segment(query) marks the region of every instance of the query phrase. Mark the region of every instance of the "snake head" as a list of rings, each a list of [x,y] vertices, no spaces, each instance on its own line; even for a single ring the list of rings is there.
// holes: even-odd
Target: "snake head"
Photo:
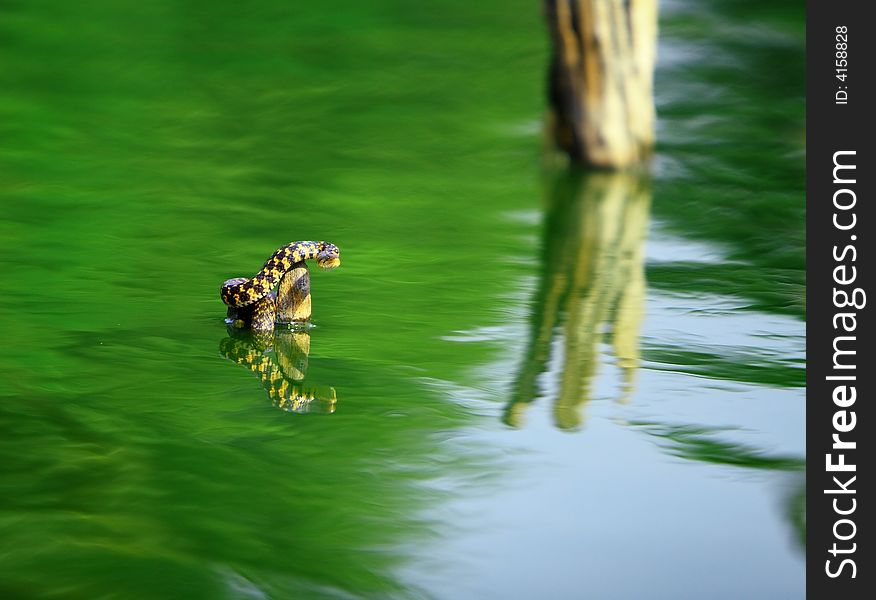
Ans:
[[[317,263],[320,268],[324,270],[334,269],[340,265],[339,249],[336,245],[326,242],[322,242],[320,251],[317,257]]]

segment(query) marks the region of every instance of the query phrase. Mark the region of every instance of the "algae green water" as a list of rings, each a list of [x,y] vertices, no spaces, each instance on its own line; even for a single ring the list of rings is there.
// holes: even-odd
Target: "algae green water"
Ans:
[[[798,2],[663,2],[656,90],[659,145],[650,177],[571,174],[543,159],[545,35],[538,2],[344,3],[31,1],[0,3],[0,308],[0,598],[788,598],[804,596],[803,14]],[[275,248],[294,239],[327,239],[342,247],[342,268],[313,274],[314,322],[308,356],[289,367],[288,337],[263,352],[241,340],[231,353],[217,286],[228,277],[251,275]],[[281,410],[260,382],[258,364],[269,364],[293,389],[322,398],[310,412]]]

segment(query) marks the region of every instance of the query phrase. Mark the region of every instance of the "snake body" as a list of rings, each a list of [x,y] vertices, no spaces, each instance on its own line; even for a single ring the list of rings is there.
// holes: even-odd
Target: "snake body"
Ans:
[[[273,330],[277,307],[276,296],[272,290],[280,281],[286,272],[296,264],[314,258],[321,269],[333,269],[340,265],[339,250],[337,246],[325,241],[295,241],[277,249],[266,261],[260,270],[251,278],[236,278],[227,280],[221,285],[220,296],[223,302],[229,306],[229,318],[248,323],[253,330],[260,331]]]

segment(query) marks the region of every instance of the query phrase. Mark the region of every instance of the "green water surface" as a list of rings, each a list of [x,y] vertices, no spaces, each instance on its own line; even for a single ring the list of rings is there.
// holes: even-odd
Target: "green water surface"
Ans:
[[[649,177],[575,174],[545,156],[542,134],[547,39],[538,2],[299,2],[32,0],[0,2],[0,479],[0,598],[791,598],[804,596],[803,8],[795,2],[662,2],[657,92],[659,147]],[[298,239],[328,239],[342,248],[342,268],[313,274],[314,322],[303,381],[289,374],[288,336],[268,348],[228,340],[217,286],[228,277],[251,275],[277,246]],[[310,412],[282,410],[259,382],[259,363],[303,394],[321,397]]]

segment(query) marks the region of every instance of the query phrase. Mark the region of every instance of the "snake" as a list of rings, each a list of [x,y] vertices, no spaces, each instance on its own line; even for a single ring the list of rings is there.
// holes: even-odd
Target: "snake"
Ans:
[[[226,280],[220,288],[220,297],[229,308],[228,315],[230,319],[247,324],[254,331],[273,331],[277,310],[277,298],[273,290],[288,270],[298,263],[314,259],[322,270],[334,269],[340,265],[340,251],[336,245],[325,241],[294,241],[277,249],[265,262],[261,269],[251,278],[239,277]]]

